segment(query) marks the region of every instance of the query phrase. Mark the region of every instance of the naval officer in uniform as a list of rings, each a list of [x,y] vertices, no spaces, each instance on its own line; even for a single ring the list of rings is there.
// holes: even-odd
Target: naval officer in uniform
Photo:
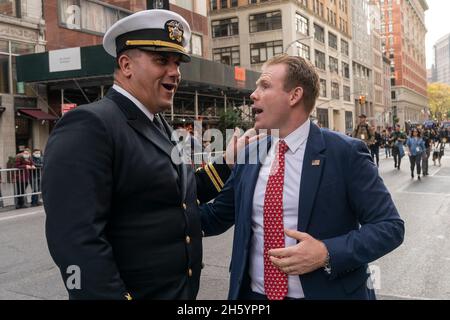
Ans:
[[[81,106],[66,114],[57,124],[48,141],[42,184],[46,215],[46,233],[49,250],[61,273],[71,299],[194,299],[198,293],[202,259],[202,237],[198,204],[206,202],[217,195],[231,172],[226,164],[210,164],[203,170],[194,173],[190,165],[176,164],[171,157],[174,143],[171,139],[172,129],[159,113],[170,108],[181,77],[179,68],[181,63],[191,61],[186,49],[191,35],[189,24],[179,15],[165,10],[148,10],[133,14],[115,23],[104,35],[103,48],[116,59],[117,65],[114,75],[114,84],[105,97],[97,102]]]

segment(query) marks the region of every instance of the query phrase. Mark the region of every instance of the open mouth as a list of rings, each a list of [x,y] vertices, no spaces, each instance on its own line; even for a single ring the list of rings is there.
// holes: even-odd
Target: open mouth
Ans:
[[[176,86],[173,84],[163,83],[162,85],[166,90],[170,91],[174,90]]]
[[[263,111],[263,110],[257,107],[253,106],[252,111],[253,115],[255,116],[262,113]]]

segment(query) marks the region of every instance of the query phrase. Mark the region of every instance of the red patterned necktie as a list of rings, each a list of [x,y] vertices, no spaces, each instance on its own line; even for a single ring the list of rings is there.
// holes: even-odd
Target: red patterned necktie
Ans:
[[[283,190],[285,167],[285,154],[288,148],[284,140],[280,140],[276,148],[276,157],[273,162],[270,172],[265,194],[263,211],[264,213],[264,285],[266,296],[271,300],[283,300],[288,291],[288,276],[273,265],[268,256],[268,251],[272,249],[285,247],[283,216]]]

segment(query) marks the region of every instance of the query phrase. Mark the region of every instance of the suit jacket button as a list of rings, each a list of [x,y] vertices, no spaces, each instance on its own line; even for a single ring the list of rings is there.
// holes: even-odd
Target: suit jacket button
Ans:
[[[200,205],[201,204],[200,200],[197,199],[197,204]]]
[[[187,208],[187,207],[186,203],[183,203],[182,206],[185,211]]]
[[[193,272],[191,268],[189,268],[188,271],[188,276],[191,277],[192,277]]]
[[[191,240],[192,239],[188,236],[186,236],[185,240],[186,238],[186,243],[189,244],[190,244]]]

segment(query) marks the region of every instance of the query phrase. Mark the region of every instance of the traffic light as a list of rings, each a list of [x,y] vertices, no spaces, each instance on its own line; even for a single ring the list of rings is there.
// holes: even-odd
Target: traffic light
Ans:
[[[360,105],[364,105],[366,101],[366,97],[364,95],[360,95],[359,98],[359,103]]]

